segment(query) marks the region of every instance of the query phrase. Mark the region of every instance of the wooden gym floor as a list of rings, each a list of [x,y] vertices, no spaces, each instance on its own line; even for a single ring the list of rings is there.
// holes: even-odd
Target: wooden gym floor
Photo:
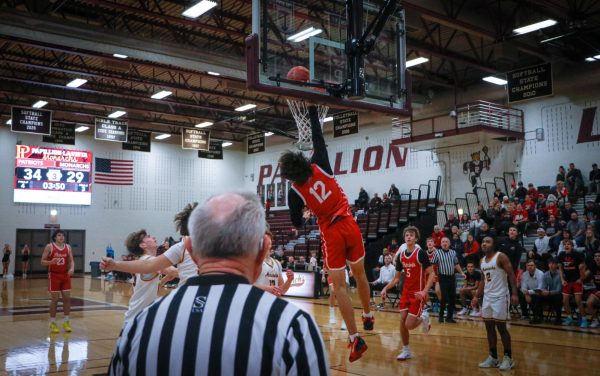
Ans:
[[[73,279],[71,323],[74,331],[68,335],[62,332],[51,337],[48,332],[48,297],[45,279],[11,280],[0,279],[0,374],[23,375],[56,374],[61,375],[91,374],[105,373],[122,324],[123,316],[131,291],[130,285],[121,282],[109,283],[102,280],[85,277]],[[420,328],[410,335],[414,358],[402,363],[394,360],[401,347],[398,329],[399,313],[391,309],[376,313],[376,323],[374,332],[363,334],[369,349],[359,361],[350,364],[347,359],[346,333],[338,328],[341,318],[338,312],[338,325],[329,325],[327,299],[289,299],[314,315],[320,327],[329,355],[332,375],[496,375],[501,373],[497,370],[480,370],[476,365],[488,355],[484,326],[480,320],[460,319],[458,324],[438,324],[435,318],[430,333],[426,335],[420,333]],[[509,375],[585,375],[600,374],[600,329],[583,330],[552,326],[530,327],[524,321],[514,320],[510,326],[513,343],[513,353],[517,366]],[[62,321],[62,312],[57,318]],[[502,348],[499,342],[499,354]]]

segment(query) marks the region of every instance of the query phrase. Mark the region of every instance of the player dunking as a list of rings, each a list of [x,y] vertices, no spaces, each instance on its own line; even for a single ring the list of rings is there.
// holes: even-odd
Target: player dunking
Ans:
[[[298,228],[302,226],[303,206],[307,206],[317,218],[321,234],[325,266],[328,270],[332,279],[341,314],[347,324],[351,351],[348,359],[352,362],[360,358],[367,348],[363,339],[359,336],[353,310],[352,303],[346,289],[344,269],[348,260],[357,284],[359,296],[363,310],[363,329],[372,331],[374,324],[374,318],[369,306],[370,290],[364,267],[365,248],[360,230],[352,215],[346,195],[338,184],[333,174],[320,124],[316,107],[312,106],[309,109],[311,124],[313,147],[313,155],[309,161],[301,152],[286,151],[279,159],[282,177],[289,180],[293,183],[289,192],[288,201],[292,223]]]
[[[51,299],[49,308],[50,318],[49,330],[53,333],[58,333],[59,329],[56,323],[56,315],[57,303],[62,294],[64,319],[62,326],[65,332],[71,332],[71,328],[69,319],[70,309],[71,276],[74,271],[74,262],[70,245],[65,243],[65,232],[59,229],[51,236],[52,242],[45,246],[41,259],[41,264],[48,267],[48,290],[51,295]]]
[[[517,283],[510,260],[506,254],[495,251],[493,237],[484,237],[481,245],[485,255],[481,262],[482,280],[472,302],[476,305],[483,294],[483,302],[481,306],[481,313],[485,324],[489,348],[489,357],[478,366],[481,368],[493,368],[497,367],[502,371],[509,370],[515,366],[512,359],[511,338],[506,325],[509,309],[509,281],[512,292],[510,300],[512,304],[518,304]],[[504,357],[502,361],[498,362],[496,328],[500,334],[504,350]]]
[[[426,251],[422,250],[417,243],[420,234],[417,228],[413,226],[407,226],[403,232],[404,242],[394,257],[396,269],[396,274],[394,278],[381,292],[382,298],[386,298],[388,289],[393,288],[399,282],[402,272],[404,272],[404,282],[399,305],[400,311],[400,331],[403,348],[396,360],[404,361],[412,357],[409,341],[410,335],[409,331],[421,325],[424,333],[428,332],[430,328],[430,319],[427,311],[423,311],[424,304],[428,296],[428,292],[433,283],[435,275]]]

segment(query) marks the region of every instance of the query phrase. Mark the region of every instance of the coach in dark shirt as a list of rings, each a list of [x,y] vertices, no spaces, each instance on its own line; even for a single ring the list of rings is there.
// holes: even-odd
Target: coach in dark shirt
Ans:
[[[189,221],[190,237],[186,239],[186,244],[198,266],[200,276],[188,279],[187,283],[145,309],[125,326],[118,341],[109,369],[111,375],[143,375],[147,374],[166,375],[192,374],[197,375],[281,375],[288,374],[311,375],[325,375],[329,373],[329,366],[319,329],[310,315],[292,304],[251,285],[261,273],[263,260],[271,248],[270,238],[265,235],[265,213],[255,194],[226,193],[214,197],[194,210]]]
[[[498,250],[499,251],[507,255],[511,262],[512,267],[515,274],[519,268],[520,261],[523,253],[525,253],[525,250],[518,238],[518,229],[514,226],[510,226],[508,232],[508,238],[503,242],[501,244]]]

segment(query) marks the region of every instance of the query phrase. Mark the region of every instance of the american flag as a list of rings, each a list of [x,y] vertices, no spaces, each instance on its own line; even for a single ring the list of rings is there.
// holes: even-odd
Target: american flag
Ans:
[[[133,160],[123,160],[99,158],[95,158],[95,177],[94,181],[96,184],[119,185],[133,185]]]

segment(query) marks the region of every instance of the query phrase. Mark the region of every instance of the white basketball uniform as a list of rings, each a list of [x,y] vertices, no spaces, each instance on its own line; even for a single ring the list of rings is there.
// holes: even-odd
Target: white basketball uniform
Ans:
[[[185,247],[185,241],[182,240],[169,248],[164,254],[167,259],[174,265],[177,265],[178,272],[180,281],[179,280],[179,285],[183,284],[191,277],[198,276],[197,266],[191,257],[189,251]]]
[[[506,271],[497,265],[497,260],[500,252],[498,252],[487,262],[485,256],[481,261],[481,266],[482,276],[485,280],[484,289],[484,295],[481,310],[482,318],[487,319],[492,319],[500,321],[506,321],[509,316],[509,291],[508,280]]]
[[[257,285],[268,286],[279,286],[279,277],[282,276],[282,267],[280,263],[276,260],[270,257],[267,260],[263,260],[261,273],[256,282]]]
[[[154,302],[158,297],[159,278],[158,273],[151,273],[147,274],[136,274],[136,284],[134,287],[133,294],[130,299],[128,311],[125,314],[125,323],[135,318],[135,316],[146,307]],[[147,255],[142,255],[139,260],[147,260],[153,258],[153,256]]]

